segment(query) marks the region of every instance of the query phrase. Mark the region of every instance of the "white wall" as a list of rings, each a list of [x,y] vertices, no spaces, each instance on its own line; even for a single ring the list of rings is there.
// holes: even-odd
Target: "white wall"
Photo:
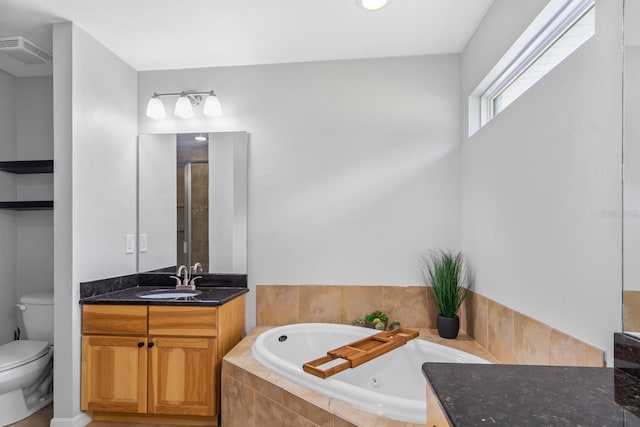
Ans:
[[[16,326],[16,311],[14,306],[16,302],[16,252],[15,248],[17,236],[16,231],[16,212],[0,210],[0,345],[13,339],[13,332]],[[0,70],[0,161],[16,159],[16,85],[15,78]],[[0,200],[15,200],[16,194],[16,180],[15,175],[0,171]]]
[[[54,425],[76,422],[73,417],[80,417],[80,329],[79,282],[135,273],[135,254],[124,254],[124,235],[136,233],[136,185],[137,85],[136,72],[77,26],[70,23],[54,24],[54,160],[56,165],[54,186],[55,274],[55,335],[56,355],[54,369],[55,380]]]
[[[47,160],[53,158],[53,94],[52,77],[17,78],[17,97],[16,101],[17,117],[17,160]],[[18,298],[26,293],[47,292],[53,291],[53,216],[51,211],[21,211],[17,217],[17,278],[16,282]],[[26,174],[17,176],[17,200],[51,200],[53,196],[53,174]]]
[[[247,130],[251,136],[249,152],[249,234],[247,328],[255,326],[255,284],[378,284],[403,285],[419,283],[416,265],[416,253],[432,248],[459,248],[459,156],[457,151],[460,139],[459,57],[453,55],[183,70],[139,73],[138,117],[140,133]],[[168,119],[156,122],[144,115],[146,103],[153,92],[174,92],[187,89],[215,90],[222,104],[224,118],[204,121],[198,113],[190,120]]]
[[[248,135],[244,132],[209,133],[209,261],[209,272],[247,274],[247,242],[248,150]]]
[[[140,135],[138,140],[139,146],[139,213],[141,220],[139,224],[139,234],[147,234],[148,244],[147,252],[139,253],[139,271],[147,271],[176,265],[176,252],[177,242],[176,225],[177,221],[176,198],[176,137],[174,133],[165,135]]]
[[[471,138],[462,138],[462,248],[474,270],[477,292],[606,350],[611,364],[613,332],[621,330],[621,168],[621,1],[596,0],[596,36],[588,42]],[[464,100],[547,2],[497,0],[462,55],[462,94]]]

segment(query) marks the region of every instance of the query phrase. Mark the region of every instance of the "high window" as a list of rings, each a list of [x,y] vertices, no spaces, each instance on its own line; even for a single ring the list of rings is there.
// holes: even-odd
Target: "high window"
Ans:
[[[471,95],[469,99],[469,136],[495,117],[587,41],[595,34],[595,9],[594,0],[552,0],[509,50]]]

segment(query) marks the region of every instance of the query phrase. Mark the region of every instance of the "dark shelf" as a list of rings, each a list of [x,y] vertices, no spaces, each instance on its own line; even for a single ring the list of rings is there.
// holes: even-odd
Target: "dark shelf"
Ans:
[[[45,201],[10,201],[0,202],[0,209],[11,210],[53,210],[53,201],[49,200]]]
[[[4,161],[0,162],[0,171],[3,171],[16,174],[28,174],[49,173],[53,173],[53,160],[31,160],[27,161]]]

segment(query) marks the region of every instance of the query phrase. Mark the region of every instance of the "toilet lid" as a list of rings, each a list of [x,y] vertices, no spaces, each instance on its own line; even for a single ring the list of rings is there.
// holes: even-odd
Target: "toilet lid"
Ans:
[[[36,359],[47,353],[49,349],[49,343],[44,341],[18,340],[20,341],[13,341],[3,345],[0,345],[0,372],[20,366]]]

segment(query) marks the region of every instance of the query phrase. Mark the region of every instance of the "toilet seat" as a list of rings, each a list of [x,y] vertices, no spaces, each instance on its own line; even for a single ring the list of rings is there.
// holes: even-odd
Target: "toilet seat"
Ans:
[[[0,346],[0,373],[28,363],[39,358],[48,353],[49,349],[49,343],[45,341],[17,340]]]

